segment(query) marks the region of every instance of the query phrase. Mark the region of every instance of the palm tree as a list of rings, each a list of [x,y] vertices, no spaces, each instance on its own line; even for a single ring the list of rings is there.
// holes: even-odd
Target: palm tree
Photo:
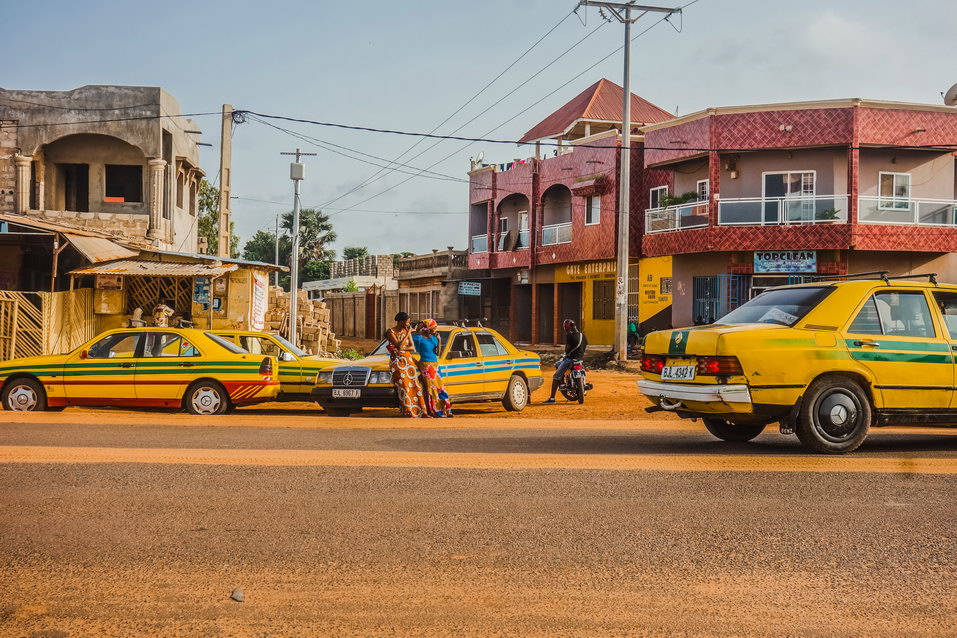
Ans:
[[[327,262],[335,259],[335,252],[327,247],[336,241],[337,237],[328,215],[317,209],[305,208],[300,210],[300,245],[299,266],[301,271],[306,263],[313,261]],[[282,227],[291,234],[292,224],[292,212],[282,214]]]

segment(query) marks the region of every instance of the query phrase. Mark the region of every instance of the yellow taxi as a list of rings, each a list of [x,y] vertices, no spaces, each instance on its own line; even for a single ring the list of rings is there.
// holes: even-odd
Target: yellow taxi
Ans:
[[[203,330],[158,327],[122,329],[107,331],[68,354],[33,357],[0,362],[0,397],[4,409],[15,411],[61,410],[68,406],[97,406],[182,408],[194,414],[222,414],[237,406],[273,400],[279,391],[279,380],[275,377],[276,363],[274,357],[250,354],[224,338]]]
[[[751,441],[770,423],[779,422],[782,433],[795,433],[805,447],[820,453],[848,453],[862,444],[872,426],[915,424],[957,425],[955,358],[957,350],[957,285],[937,285],[934,275],[912,275],[907,278],[928,277],[929,282],[906,280],[879,272],[869,279],[853,275],[842,281],[829,280],[772,289],[761,294],[711,325],[651,333],[646,340],[638,389],[656,405],[648,410],[665,409],[686,418],[701,418],[711,434],[728,441]]]
[[[279,335],[252,331],[224,330],[214,330],[213,333],[229,340],[250,353],[274,356],[278,361],[278,375],[281,386],[276,401],[314,401],[311,393],[316,384],[317,374],[322,370],[336,364],[342,363],[342,359],[326,358],[308,354]]]
[[[539,355],[519,350],[494,330],[480,327],[439,326],[437,330],[442,349],[439,359],[439,373],[453,403],[501,401],[506,410],[522,411],[529,402],[530,394],[543,385]],[[330,416],[346,416],[367,407],[399,407],[392,381],[387,345],[384,340],[364,359],[328,368],[320,372],[313,396]]]

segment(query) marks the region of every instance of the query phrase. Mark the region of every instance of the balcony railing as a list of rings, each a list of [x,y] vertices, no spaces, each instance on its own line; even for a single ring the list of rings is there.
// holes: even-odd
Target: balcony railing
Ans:
[[[709,226],[708,206],[707,202],[695,202],[693,203],[677,205],[665,208],[647,209],[645,219],[646,233],[654,233]]]
[[[939,226],[957,227],[957,201],[949,200],[905,198],[893,197],[859,197],[858,219],[860,223],[900,225]]]
[[[484,253],[488,252],[488,235],[486,234],[471,236],[470,253]]]
[[[519,239],[518,244],[516,248],[517,250],[526,249],[530,248],[530,232],[527,228],[523,230],[519,231]]]
[[[723,226],[744,225],[778,225],[847,222],[848,218],[847,195],[821,195],[800,197],[720,199],[718,203],[718,224]]]
[[[542,226],[542,246],[571,243],[572,239],[572,225],[570,221],[565,223]]]

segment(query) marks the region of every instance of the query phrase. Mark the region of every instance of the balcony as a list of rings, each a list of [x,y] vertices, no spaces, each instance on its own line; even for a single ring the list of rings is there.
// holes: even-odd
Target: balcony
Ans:
[[[548,225],[542,227],[542,245],[545,246],[571,243],[572,239],[572,222]]]
[[[477,253],[488,253],[488,234],[483,234],[481,235],[476,235],[471,237],[470,248],[470,252],[474,254]]]
[[[667,207],[646,210],[645,223],[645,233],[651,233],[664,232],[709,226],[708,202],[697,202]]]
[[[905,198],[893,197],[859,197],[858,222],[866,224],[908,225],[923,226],[957,227],[957,201],[949,200]]]
[[[846,195],[822,195],[801,197],[721,199],[718,203],[718,226],[775,225],[830,223],[846,223],[848,219],[848,199]]]

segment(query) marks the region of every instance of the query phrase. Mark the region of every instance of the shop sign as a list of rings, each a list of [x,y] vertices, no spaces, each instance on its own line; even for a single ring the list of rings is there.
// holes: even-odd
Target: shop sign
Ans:
[[[204,311],[208,309],[210,294],[210,282],[208,278],[200,277],[194,278],[193,302],[202,306]]]
[[[754,251],[754,273],[817,273],[816,251]]]
[[[100,290],[122,290],[123,286],[123,275],[96,275],[95,282],[95,289]]]
[[[250,323],[253,330],[263,330],[265,325],[265,317],[267,305],[268,274],[254,270],[253,275],[253,284]]]
[[[597,279],[604,279],[613,278],[617,270],[617,263],[614,261],[605,261],[601,262],[590,262],[565,265],[565,274],[569,281],[579,281]]]
[[[458,294],[466,296],[481,296],[481,282],[460,281],[458,287]]]

